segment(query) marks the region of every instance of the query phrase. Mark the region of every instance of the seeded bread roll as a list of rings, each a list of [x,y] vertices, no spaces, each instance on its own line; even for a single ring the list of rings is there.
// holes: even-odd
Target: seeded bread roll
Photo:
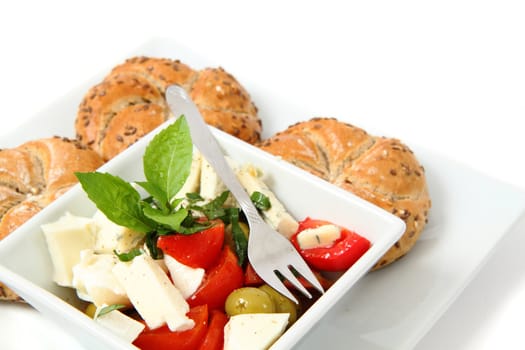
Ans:
[[[78,181],[73,173],[77,171],[83,172],[95,170],[103,164],[102,158],[95,152],[82,146],[78,142],[64,138],[54,137],[27,142],[15,148],[0,150],[0,240],[5,237],[67,190]],[[0,300],[18,300],[18,296],[0,282]]]
[[[248,92],[238,82],[233,76],[221,68],[208,68],[200,71],[197,78],[190,87],[190,96],[197,106],[206,122],[228,133],[252,144],[259,142],[262,127],[261,122],[257,115],[257,109],[252,101]]]
[[[409,148],[397,139],[371,136],[364,130],[332,118],[314,118],[308,121],[295,124],[261,143],[260,148],[298,166],[379,206],[403,219],[406,224],[406,232],[377,263],[374,269],[386,266],[406,254],[415,244],[427,221],[428,212],[431,206],[424,169]]]
[[[257,111],[248,93],[237,81],[234,77],[221,68],[208,68],[198,72],[177,60],[148,57],[133,57],[112,69],[102,82],[92,87],[86,94],[79,107],[75,124],[77,139],[101,155],[104,160],[109,160],[172,116],[165,100],[165,92],[168,85],[177,84],[185,88],[193,99],[207,123],[250,143],[254,143],[260,141],[261,123],[257,115]]]

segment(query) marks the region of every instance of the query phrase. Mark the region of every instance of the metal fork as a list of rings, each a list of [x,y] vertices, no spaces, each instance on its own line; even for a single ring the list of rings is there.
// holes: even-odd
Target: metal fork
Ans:
[[[199,111],[184,89],[177,85],[167,87],[166,95],[167,103],[175,116],[184,115],[188,123],[193,142],[202,154],[212,166],[220,178],[236,199],[246,216],[250,229],[248,244],[248,258],[256,273],[268,284],[279,292],[297,303],[296,298],[283,283],[282,278],[286,279],[306,297],[311,298],[312,296],[295,275],[298,273],[320,292],[324,292],[323,288],[304,260],[293,246],[290,241],[272,228],[263,220],[247,193],[226,161],[220,147],[211,132],[208,126],[202,118]]]

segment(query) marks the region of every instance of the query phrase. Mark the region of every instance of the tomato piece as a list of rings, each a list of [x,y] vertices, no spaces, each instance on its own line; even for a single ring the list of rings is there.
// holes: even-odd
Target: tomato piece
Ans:
[[[216,309],[211,311],[211,314],[207,333],[203,342],[200,346],[198,350],[222,350],[224,342],[224,328],[228,320],[228,319],[225,313],[221,311]]]
[[[198,305],[207,304],[210,310],[217,309],[223,309],[226,298],[235,289],[240,288],[243,284],[244,277],[242,268],[239,266],[237,257],[226,244],[223,249],[217,264],[206,272],[204,279],[197,291],[187,300],[190,306],[194,306]]]
[[[200,268],[207,269],[213,266],[217,260],[221,252],[224,242],[224,223],[220,220],[213,220],[211,227],[202,231],[189,235],[177,234],[160,236],[156,244],[164,253],[169,255],[181,263],[194,268]]]
[[[209,315],[207,305],[201,305],[190,309],[187,316],[195,321],[195,325],[192,329],[185,331],[171,332],[167,326],[165,326],[152,330],[146,328],[137,338],[133,343],[134,345],[143,350],[170,350],[174,349],[181,350],[194,350],[198,348],[206,335],[208,328],[208,319]]]
[[[244,285],[247,286],[259,286],[265,283],[262,279],[256,272],[253,267],[250,263],[248,263],[245,269],[244,278]]]
[[[341,237],[328,247],[321,247],[306,249],[301,249],[297,240],[297,235],[302,231],[308,228],[314,228],[332,223],[326,221],[307,218],[299,223],[298,231],[291,237],[291,241],[306,261],[312,268],[323,271],[344,271],[353,265],[370,247],[370,242],[364,237],[356,233],[345,228],[341,228]]]

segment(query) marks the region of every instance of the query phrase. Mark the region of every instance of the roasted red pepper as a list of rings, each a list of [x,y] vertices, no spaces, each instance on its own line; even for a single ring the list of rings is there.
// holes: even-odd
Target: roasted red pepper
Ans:
[[[354,264],[369,248],[371,244],[366,238],[354,232],[341,227],[341,233],[340,238],[335,241],[331,246],[325,247],[320,247],[305,249],[301,249],[297,240],[297,235],[302,231],[309,228],[315,228],[332,223],[322,220],[318,220],[307,218],[304,221],[300,222],[297,232],[290,238],[292,243],[311,267],[321,271],[342,271],[346,270]]]

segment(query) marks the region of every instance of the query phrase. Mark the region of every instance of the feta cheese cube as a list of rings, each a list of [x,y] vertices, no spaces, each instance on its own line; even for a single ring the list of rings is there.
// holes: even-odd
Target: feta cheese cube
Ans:
[[[46,241],[54,269],[53,279],[58,285],[72,287],[73,274],[72,269],[80,260],[80,251],[94,247],[96,237],[95,228],[92,219],[73,215],[67,212],[64,216],[60,217],[57,221],[41,225]]]
[[[226,325],[224,329],[224,350],[266,350],[282,335],[288,323],[289,313],[258,313],[256,314],[239,314],[231,317]]]
[[[328,224],[313,228],[309,228],[302,231],[297,235],[297,241],[301,249],[308,249],[320,247],[328,247],[332,245],[336,240],[340,238],[341,233],[341,229],[337,226],[332,224]]]
[[[114,310],[112,311],[100,316],[95,315],[96,322],[107,328],[128,343],[132,343],[145,328],[144,324],[126,315],[118,310]],[[103,307],[107,305],[103,305]]]
[[[184,184],[175,196],[175,198],[185,198],[187,193],[199,192],[201,177],[201,161],[202,157],[199,151],[195,147],[193,150],[191,169],[190,167],[190,173]]]
[[[203,157],[202,159],[201,170],[200,194],[205,202],[209,202],[217,197],[227,189],[222,181],[209,162]],[[224,205],[228,207],[237,206],[236,202],[233,196],[229,196]],[[226,160],[231,168],[235,171],[237,164],[230,158],[226,157]]]
[[[80,299],[91,302],[97,306],[119,304],[129,305],[130,302],[124,289],[120,284],[114,275],[112,269],[119,261],[117,256],[113,254],[96,254],[91,248],[80,252],[80,262],[73,267],[73,277],[72,286],[77,289],[77,294]]]
[[[262,215],[266,222],[284,236],[290,238],[297,231],[298,223],[285,208],[283,204],[279,201],[275,195],[261,178],[259,170],[250,165],[246,165],[237,171],[237,176],[243,186],[250,195],[254,192],[260,192],[269,198],[271,205],[271,207],[267,210],[262,211]]]
[[[129,251],[141,244],[144,240],[144,234],[136,232],[128,228],[116,224],[107,218],[102,211],[98,211],[93,215],[93,220],[97,228],[96,241],[94,248],[97,252],[111,253],[115,250],[120,253]]]
[[[173,283],[181,293],[184,298],[186,299],[193,295],[200,285],[204,277],[205,270],[201,268],[193,268],[183,264],[178,261],[166,253],[164,256],[164,261],[168,269]]]
[[[147,325],[150,329],[155,329],[167,324],[171,331],[181,331],[191,329],[194,325],[194,321],[185,315],[189,310],[189,306],[178,289],[172,283],[167,275],[162,269],[148,254],[143,254],[136,257],[130,262],[120,262],[115,265],[113,271],[117,279],[126,291],[131,302],[137,311],[145,321]]]

